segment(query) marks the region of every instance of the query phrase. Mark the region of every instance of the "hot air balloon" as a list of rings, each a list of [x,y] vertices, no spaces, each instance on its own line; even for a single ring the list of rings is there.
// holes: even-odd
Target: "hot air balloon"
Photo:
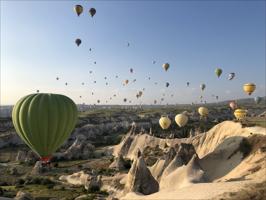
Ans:
[[[59,80],[59,77],[56,77],[56,80]]]
[[[235,101],[231,101],[229,104],[230,108],[233,110],[235,110],[237,107],[237,105]]]
[[[201,117],[207,117],[209,112],[207,108],[205,107],[199,107],[198,109],[198,113],[199,113]]]
[[[76,45],[78,46],[82,43],[81,38],[80,40],[79,38],[75,40]]]
[[[232,80],[235,76],[235,73],[229,73],[228,78],[228,80]]]
[[[12,114],[12,120],[17,133],[26,144],[35,152],[40,156],[43,162],[48,162],[53,154],[65,141],[69,136],[74,128],[77,120],[77,108],[75,103],[69,98],[63,95],[55,94],[50,94],[41,93],[37,94],[31,94],[24,97],[17,102],[13,109]]]
[[[96,13],[96,9],[94,8],[90,8],[89,12],[92,18]]]
[[[124,82],[124,83],[126,86],[129,82],[130,81],[126,79]]]
[[[175,116],[175,120],[176,124],[180,127],[182,127],[186,125],[188,121],[188,119],[187,115],[183,114],[179,114]]]
[[[80,5],[75,5],[74,10],[79,17],[80,15],[83,11],[83,7]]]
[[[39,93],[39,90],[35,91],[38,93]]]
[[[234,116],[235,116],[237,120],[242,120],[246,117],[247,111],[243,109],[236,109],[234,112]]]
[[[89,47],[89,51],[92,51],[91,47],[90,49]]]
[[[222,73],[222,69],[218,68],[216,68],[215,73],[217,75],[218,79]]]
[[[168,129],[171,123],[171,120],[166,116],[162,116],[159,121],[159,126],[160,124],[161,128],[165,130],[166,129]]]
[[[81,98],[82,98],[82,96],[78,96]]]
[[[169,87],[170,84],[167,82],[166,83],[166,87]]]
[[[206,88],[206,85],[205,84],[201,84],[200,87],[202,91]]]
[[[262,98],[258,96],[254,98],[255,103],[258,104],[261,102]]]
[[[125,102],[128,100],[125,98],[122,100]]]
[[[130,69],[130,73],[133,73],[133,69],[131,67]]]
[[[66,81],[65,85],[67,86],[68,84]]]
[[[148,77],[148,81],[149,80],[152,78]]]
[[[164,63],[162,66],[165,71],[167,71],[168,70],[170,66],[169,63]]]
[[[97,100],[97,103],[100,103],[100,100]]]
[[[189,82],[186,83],[187,85],[188,88],[190,83]]]
[[[96,61],[94,61],[94,64],[96,64]]]
[[[243,87],[244,92],[245,92],[249,95],[250,95],[255,91],[256,87],[257,86],[253,83],[246,83],[248,84],[244,84]]]

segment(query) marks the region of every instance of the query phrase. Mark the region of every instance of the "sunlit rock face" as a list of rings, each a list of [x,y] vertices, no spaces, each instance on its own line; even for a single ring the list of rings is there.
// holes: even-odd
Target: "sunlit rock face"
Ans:
[[[159,183],[156,181],[147,167],[145,162],[140,153],[138,156],[133,163],[133,164],[127,176],[127,180],[124,191],[125,193],[132,192],[136,192],[141,193],[146,195],[158,192],[159,188]]]

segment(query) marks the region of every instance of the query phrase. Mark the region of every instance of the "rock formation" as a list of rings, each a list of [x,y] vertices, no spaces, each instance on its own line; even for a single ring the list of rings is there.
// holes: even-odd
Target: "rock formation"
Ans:
[[[199,159],[197,155],[195,153],[188,164],[177,168],[173,171],[167,175],[162,177],[160,184],[160,189],[176,189],[188,186],[191,184],[196,183],[202,183],[207,181],[207,180],[206,176],[199,163]]]
[[[38,157],[34,152],[30,150],[28,151],[20,151],[22,150],[18,151],[16,158],[16,161],[24,163],[33,164],[37,161],[38,161],[39,158]]]
[[[119,171],[125,170],[125,166],[126,164],[124,159],[123,158],[122,154],[119,154],[118,157],[117,156],[111,164],[110,164],[109,168],[115,169]]]
[[[78,135],[76,138],[76,140],[74,142],[65,152],[61,153],[56,153],[54,156],[55,158],[60,160],[61,159],[67,160],[78,159],[87,159],[92,157],[95,149],[95,147],[89,143],[86,142],[86,138],[82,135]]]
[[[33,198],[29,193],[25,193],[25,192],[20,191],[15,195],[17,196],[13,199],[18,200],[33,200]]]
[[[151,194],[157,192],[159,189],[159,185],[157,181],[156,181],[147,167],[144,160],[142,156],[140,155],[139,157],[135,159],[133,164],[127,176],[127,180],[124,191],[125,193],[130,192],[136,192],[141,193],[145,195]]]

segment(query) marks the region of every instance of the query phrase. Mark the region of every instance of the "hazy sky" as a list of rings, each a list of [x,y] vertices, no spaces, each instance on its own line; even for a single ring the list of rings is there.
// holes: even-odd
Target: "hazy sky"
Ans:
[[[20,97],[38,91],[43,92],[60,93],[69,96],[77,103],[93,104],[100,98],[102,104],[114,94],[118,94],[108,103],[122,104],[125,97],[135,103],[152,103],[155,99],[159,102],[165,92],[165,103],[188,103],[198,101],[201,94],[199,84],[205,83],[204,99],[210,102],[215,100],[212,94],[219,96],[219,100],[226,100],[247,97],[242,90],[242,85],[247,82],[253,82],[257,85],[257,89],[252,96],[265,96],[265,1],[96,1],[39,1],[1,1],[1,91],[0,96],[1,104],[14,104]],[[84,12],[79,18],[74,12],[72,7],[77,4],[81,4],[84,8]],[[217,66],[223,68],[223,75],[218,79],[215,75],[214,71]],[[136,100],[135,94],[144,87],[144,95],[140,100]],[[88,11],[91,7],[95,7],[97,12],[94,18],[90,17]],[[166,62],[170,62],[170,69],[165,73],[161,66]],[[235,72],[236,76],[234,80],[228,82],[227,77],[230,72]],[[130,81],[136,78],[136,83],[130,83],[126,86],[121,85],[126,78]],[[76,38],[82,39],[82,44],[78,48],[74,42]],[[170,83],[169,88],[164,87],[166,82]],[[130,67],[134,69],[133,75],[129,71]],[[186,81],[190,81],[190,86],[186,87]],[[126,47],[128,41],[131,47]],[[61,78],[58,82],[55,77]],[[173,99],[169,96],[174,93]],[[90,92],[95,92],[93,97]],[[158,81],[158,85],[153,84]]]

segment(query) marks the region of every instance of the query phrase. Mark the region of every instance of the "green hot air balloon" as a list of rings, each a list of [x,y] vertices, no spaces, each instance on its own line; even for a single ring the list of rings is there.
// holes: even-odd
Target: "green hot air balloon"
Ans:
[[[50,160],[51,156],[64,142],[69,136],[73,130],[75,126],[77,119],[77,108],[74,102],[69,98],[65,96],[58,94],[51,94],[39,93],[37,94],[31,94],[24,97],[19,100],[14,107],[12,113],[12,119],[15,129],[17,133],[26,144],[35,152],[40,156],[42,161],[47,162]]]
[[[218,78],[220,77],[222,73],[222,69],[218,68],[215,70],[215,74],[216,74]]]

